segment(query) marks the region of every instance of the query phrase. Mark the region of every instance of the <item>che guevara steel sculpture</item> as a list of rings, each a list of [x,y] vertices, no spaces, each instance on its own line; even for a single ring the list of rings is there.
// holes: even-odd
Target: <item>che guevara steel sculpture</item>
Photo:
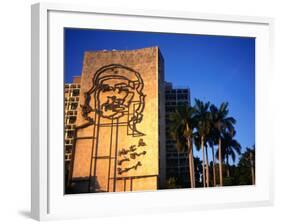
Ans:
[[[93,74],[92,86],[88,91],[84,93],[84,104],[81,105],[82,111],[82,115],[85,121],[86,122],[77,128],[85,128],[91,125],[94,125],[94,140],[92,152],[95,152],[92,158],[97,158],[97,152],[100,150],[98,145],[100,140],[99,132],[100,128],[106,127],[111,129],[108,133],[112,133],[113,128],[117,129],[115,137],[111,134],[110,141],[116,140],[115,149],[110,148],[109,153],[110,151],[109,160],[113,154],[115,156],[114,167],[114,178],[113,191],[116,191],[116,176],[128,172],[132,169],[137,169],[142,165],[140,161],[135,161],[134,166],[122,168],[121,165],[128,161],[136,159],[140,156],[144,156],[147,151],[136,153],[137,147],[146,146],[142,136],[146,135],[138,129],[138,125],[143,121],[143,113],[145,106],[145,96],[143,92],[144,84],[141,75],[133,69],[119,64],[111,64],[102,67]],[[126,126],[128,136],[139,137],[139,144],[129,146],[127,150],[123,148],[121,149],[118,148],[118,127]],[[90,180],[97,175],[96,174],[96,161],[93,162],[91,159],[89,178],[89,192],[96,191],[96,179]],[[109,167],[107,190],[109,191],[111,168]],[[109,166],[111,166],[111,162],[109,162]]]

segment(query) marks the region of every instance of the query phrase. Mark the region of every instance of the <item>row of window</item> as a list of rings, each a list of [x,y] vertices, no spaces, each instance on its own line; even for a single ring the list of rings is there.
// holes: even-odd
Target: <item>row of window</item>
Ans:
[[[66,95],[68,93],[69,94],[70,92],[71,96],[79,96],[80,92],[80,89],[65,89],[64,93],[65,92]]]
[[[71,153],[73,149],[73,145],[65,145],[65,153]]]
[[[70,124],[65,122],[65,129],[75,129],[75,126],[77,125],[73,124]]]
[[[166,100],[178,100],[176,99],[181,100],[187,100],[189,98],[187,94],[166,94],[165,97]]]
[[[80,84],[65,84],[65,88],[80,88]]]
[[[185,93],[186,95],[189,91],[186,89],[173,89],[171,90],[166,90],[165,93],[167,94],[171,93],[172,94],[181,93]]]
[[[178,154],[176,150],[176,149],[172,151],[167,151],[166,155],[167,159],[172,159],[170,160],[174,159],[183,158],[181,159],[185,159],[189,156],[187,154],[181,153]]]
[[[74,138],[75,136],[75,131],[73,130],[68,130],[70,131],[65,131],[65,134],[67,138]]]
[[[72,115],[68,116],[66,116],[65,121],[66,124],[74,124],[76,121],[76,116]]]
[[[176,100],[174,101],[166,101],[165,104],[166,107],[172,106],[185,105],[189,104],[190,103],[186,100]]]
[[[67,97],[69,98],[65,98],[65,102],[71,101],[74,102],[72,101],[78,102],[79,101],[79,97]]]
[[[70,111],[66,111],[66,116],[69,115],[77,115],[77,111],[75,110],[68,110]]]
[[[187,153],[185,152],[179,152],[175,150],[177,149],[172,150],[174,151],[168,151],[167,149],[167,156],[176,156],[176,158],[179,154],[179,156],[183,156],[187,157]]]
[[[65,103],[65,105],[66,109],[71,110],[76,110],[78,106],[78,103],[77,102],[73,102],[71,103],[67,103],[69,104]]]
[[[67,153],[69,154],[65,154],[65,161],[71,161],[72,157],[72,153]]]
[[[65,139],[65,145],[73,145],[74,144],[74,140],[72,139]]]
[[[186,164],[187,158],[186,156],[172,157],[167,156],[166,158],[166,162],[169,163],[174,163],[178,164],[179,160],[181,163],[182,164]]]

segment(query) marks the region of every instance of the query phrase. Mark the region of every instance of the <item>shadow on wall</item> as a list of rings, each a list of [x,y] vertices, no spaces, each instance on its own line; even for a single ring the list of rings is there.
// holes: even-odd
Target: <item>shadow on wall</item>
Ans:
[[[70,186],[66,188],[65,193],[68,194],[86,193],[90,193],[94,192],[94,188],[96,193],[101,192],[102,192],[98,180],[97,181],[96,177],[91,177],[91,178],[90,182],[92,186],[92,184],[95,183],[95,187],[93,186],[90,187],[90,190],[89,187],[89,177],[85,178],[77,178],[73,179],[71,184]]]

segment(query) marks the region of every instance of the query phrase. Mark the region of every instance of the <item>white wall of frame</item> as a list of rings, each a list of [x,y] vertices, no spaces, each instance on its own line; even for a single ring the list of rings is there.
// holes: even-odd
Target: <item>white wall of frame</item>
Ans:
[[[34,223],[29,217],[30,201],[30,80],[30,4],[38,1],[11,0],[2,3],[0,17],[1,33],[0,38],[1,82],[0,94],[2,98],[0,114],[1,122],[0,168],[1,172],[0,193],[0,217],[1,223]],[[105,0],[101,1],[93,0],[80,0],[78,4],[95,4],[101,7],[121,7],[151,10],[155,9],[227,14],[257,16],[267,16],[276,18],[275,33],[275,81],[272,87],[272,100],[277,106],[271,110],[274,120],[271,132],[276,146],[279,139],[278,126],[281,122],[281,102],[279,98],[281,91],[280,85],[281,81],[281,70],[277,59],[281,59],[281,16],[278,1],[272,0],[253,1],[249,0],[233,0],[229,1],[219,0],[208,1],[194,0],[153,1],[149,0],[136,1],[132,5],[130,0]],[[280,213],[281,205],[280,195],[281,183],[281,175],[279,175],[278,158],[281,158],[281,150],[275,150],[275,205],[271,207],[266,207],[200,211],[195,211],[183,213],[159,214],[151,214],[143,216],[131,217],[99,218],[98,223],[130,223],[139,224],[151,219],[150,223],[174,223],[178,222],[191,223],[226,223],[230,223],[277,223],[281,221]],[[63,221],[58,223],[93,223],[92,219],[85,220]],[[56,0],[63,3],[76,2],[75,0]]]

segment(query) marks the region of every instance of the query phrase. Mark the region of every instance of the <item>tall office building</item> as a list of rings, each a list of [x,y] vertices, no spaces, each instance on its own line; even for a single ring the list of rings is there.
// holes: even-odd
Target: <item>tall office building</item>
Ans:
[[[186,186],[188,179],[189,170],[188,169],[188,154],[185,152],[179,152],[176,148],[176,142],[172,139],[169,128],[170,121],[169,120],[171,113],[175,112],[177,105],[190,105],[190,88],[173,88],[172,83],[165,82],[165,100],[166,122],[166,174],[167,182],[171,178],[176,178],[180,184]]]
[[[77,77],[73,77],[73,82],[71,83],[66,83],[64,86],[64,153],[65,159],[64,157],[65,167],[65,181],[67,185],[69,182],[69,178],[72,158],[73,156],[75,138],[75,134],[76,122],[78,105],[79,101],[80,89],[80,78],[78,75]]]

